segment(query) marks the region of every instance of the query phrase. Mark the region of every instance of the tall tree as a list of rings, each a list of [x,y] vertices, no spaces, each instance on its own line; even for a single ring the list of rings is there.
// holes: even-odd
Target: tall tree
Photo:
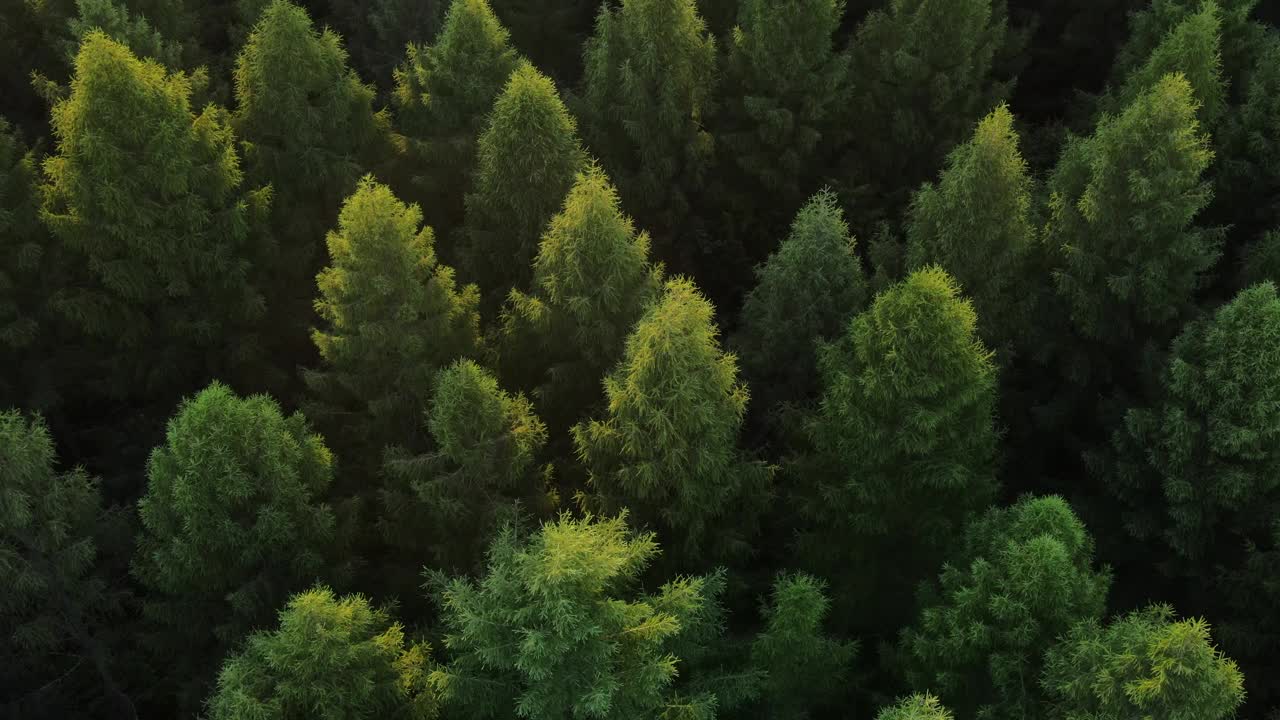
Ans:
[[[288,595],[308,586],[324,572],[334,539],[334,515],[320,500],[333,478],[333,460],[321,437],[311,434],[302,414],[284,417],[275,401],[265,396],[241,398],[217,381],[197,395],[184,401],[168,425],[165,443],[155,449],[147,466],[148,489],[137,505],[142,524],[133,572],[149,592],[144,609],[157,635],[157,650],[166,660],[180,687],[176,694],[182,707],[193,710],[204,695],[221,655],[255,627],[267,621]]]
[[[250,637],[244,647],[226,660],[220,673],[217,688],[206,705],[209,720],[239,720],[250,717],[266,720],[289,720],[316,715],[335,718],[377,717],[392,720],[433,720],[438,714],[438,698],[427,682],[430,669],[429,646],[417,642],[405,647],[405,631],[383,611],[372,607],[367,599],[358,595],[338,597],[327,587],[319,586],[292,597],[279,615],[279,629],[258,632]]]
[[[532,271],[531,266],[541,234],[562,204],[586,158],[576,134],[576,123],[562,102],[553,82],[526,61],[521,63],[511,75],[496,102],[477,144],[477,165],[472,192],[466,198],[466,235],[462,260],[472,279],[476,280],[490,309],[495,309],[512,288],[527,289]]]
[[[902,634],[902,648],[911,687],[936,691],[953,709],[973,717],[1035,717],[1043,698],[1038,686],[1043,653],[1063,634],[1080,621],[1101,619],[1111,579],[1107,571],[1093,568],[1093,539],[1062,498],[1052,497],[1026,497],[1008,509],[993,509],[967,527],[964,543],[952,552],[935,585],[928,586],[921,598],[923,607],[918,621]]]
[[[650,307],[627,340],[624,356],[605,381],[608,413],[605,419],[579,423],[572,431],[578,454],[589,471],[596,501],[609,512],[628,507],[638,522],[663,531],[670,549],[683,567],[704,567],[713,559],[741,556],[770,489],[771,468],[746,458],[736,445],[749,394],[737,379],[736,357],[721,350],[711,305],[687,278],[667,281],[662,299]]]

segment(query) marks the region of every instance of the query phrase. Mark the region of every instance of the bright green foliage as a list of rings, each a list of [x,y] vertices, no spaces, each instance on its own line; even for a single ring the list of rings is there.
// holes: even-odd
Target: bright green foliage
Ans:
[[[1063,499],[1054,496],[1039,498],[1026,497],[1008,509],[993,509],[966,528],[965,543],[956,548],[940,574],[938,586],[928,588],[918,622],[903,633],[902,646],[912,687],[938,692],[950,706],[969,716],[984,718],[1036,717],[1040,696],[1038,685],[1041,657],[1057,638],[1080,621],[1102,618],[1110,579],[1108,573],[1093,570],[1093,539]]]
[[[734,344],[740,349],[744,373],[750,381],[759,404],[766,409],[783,400],[802,401],[814,396],[818,388],[816,357],[818,340],[832,340],[847,327],[848,319],[863,308],[868,290],[856,247],[835,195],[825,190],[813,196],[795,216],[789,236],[756,272],[757,284],[747,295],[741,313],[742,329]]]
[[[387,187],[366,176],[343,205],[336,230],[327,235],[330,263],[317,277],[320,295],[315,305],[326,326],[312,334],[326,366],[307,377],[318,402],[312,415],[339,430],[348,443],[376,462],[385,446],[396,444],[416,449],[421,447],[421,417],[428,404],[435,372],[454,359],[475,354],[479,341],[478,293],[474,286],[456,287],[453,269],[437,263],[432,229],[422,226],[420,208],[400,202]]]
[[[486,0],[455,0],[449,6],[442,29],[430,46],[409,45],[405,59],[395,73],[396,86],[392,98],[398,130],[409,138],[410,158],[425,167],[415,168],[414,182],[431,201],[430,211],[444,223],[441,232],[446,233],[462,221],[464,192],[475,164],[476,142],[496,99],[518,64],[518,55],[510,46],[508,33],[495,16]]]
[[[1118,619],[1104,628],[1095,621],[1083,622],[1064,637],[1046,656],[1043,686],[1055,701],[1054,717],[1066,720],[1128,720],[1132,718],[1160,718],[1164,720],[1220,720],[1234,716],[1234,711],[1244,698],[1243,679],[1234,662],[1223,656],[1211,645],[1209,624],[1199,619],[1177,621],[1172,607],[1156,605]]]
[[[574,520],[566,515],[527,538],[509,528],[500,533],[489,550],[488,571],[477,581],[456,578],[443,586],[440,594],[446,646],[454,660],[430,676],[450,708],[470,718],[520,717],[538,720],[566,717],[616,719],[645,717],[710,718],[715,705],[714,695],[678,699],[670,691],[681,660],[671,653],[671,646],[684,634],[696,634],[707,605],[715,603],[712,584],[707,578],[680,578],[661,587],[655,596],[639,596],[629,590],[659,550],[651,535],[630,533],[623,518]]]
[[[182,74],[169,75],[158,63],[137,60],[125,47],[96,31],[87,35],[78,54],[69,96],[52,109],[59,153],[45,162],[47,180],[44,219],[56,236],[85,264],[92,281],[54,291],[53,302],[82,331],[105,346],[98,358],[104,365],[98,376],[112,393],[152,392],[190,378],[207,377],[233,357],[252,353],[252,341],[242,330],[262,312],[262,300],[248,283],[251,204],[262,201],[256,194],[247,199],[238,192],[241,176],[225,114],[210,105],[198,116],[190,112],[190,80]],[[145,348],[145,363],[135,353]]]
[[[556,428],[564,428],[580,417],[583,411],[602,402],[600,377],[618,361],[628,336],[648,305],[658,297],[662,284],[662,267],[649,261],[649,235],[636,229],[631,219],[622,213],[617,192],[602,169],[593,164],[575,176],[577,180],[541,240],[533,266],[533,292],[529,295],[513,290],[503,316],[502,343],[504,373],[535,389],[540,405],[548,411]]]
[[[939,268],[932,267],[915,272],[877,297],[870,308],[853,319],[844,337],[822,349],[819,360],[823,389],[821,408],[811,430],[817,450],[831,465],[835,475],[820,480],[811,513],[835,537],[879,538],[897,547],[941,547],[957,536],[965,517],[987,505],[995,490],[993,471],[997,433],[994,425],[995,375],[990,353],[976,337],[976,315],[952,278]],[[938,565],[931,560],[917,568],[904,559],[893,566],[894,575],[910,583]]]
[[[751,666],[764,673],[760,696],[767,711],[766,716],[775,720],[802,720],[810,717],[810,712],[839,700],[845,688],[848,666],[857,652],[857,643],[844,642],[824,635],[822,628],[829,606],[823,581],[802,573],[792,575],[782,574],[775,579],[770,602],[763,608],[764,629],[753,641],[750,652]],[[758,714],[760,707],[751,708]]]
[[[904,699],[892,706],[883,709],[876,715],[876,720],[954,720],[952,713],[942,705],[938,698],[927,693],[923,695],[914,695]]]
[[[835,50],[833,36],[842,21],[843,3],[838,0],[807,0],[797,3],[782,3],[765,0],[745,0],[739,10],[738,26],[733,29],[726,65],[724,94],[728,99],[720,139],[741,172],[752,180],[748,203],[765,195],[781,209],[788,210],[803,201],[817,150],[848,103],[848,56]]]
[[[974,304],[981,337],[997,351],[1007,351],[1026,334],[1030,321],[1032,280],[1026,277],[1030,272],[1028,261],[1037,237],[1031,214],[1033,184],[1026,161],[1022,157],[1012,115],[1003,104],[979,123],[971,141],[953,150],[937,185],[925,184],[915,195],[909,212],[907,263],[912,269],[938,263],[954,276]]]
[[[581,112],[588,143],[618,186],[629,207],[643,226],[657,234],[664,250],[670,237],[679,231],[693,208],[689,192],[699,186],[712,158],[713,141],[702,125],[709,111],[715,80],[716,47],[692,0],[625,0],[615,7],[602,6],[593,37],[584,46],[585,73]]]
[[[857,110],[854,163],[859,177],[891,192],[908,191],[936,173],[945,155],[970,132],[974,124],[1002,100],[1008,89],[993,78],[994,59],[1006,41],[1006,23],[1001,4],[988,0],[891,0],[884,9],[873,11],[859,27],[853,46],[854,106]]]
[[[137,57],[152,59],[170,68],[178,68],[181,64],[182,44],[167,40],[151,24],[146,17],[130,13],[127,6],[114,0],[76,0],[78,16],[70,21],[69,26],[73,40],[68,43],[68,56],[74,59],[81,39],[94,29],[98,29],[114,40],[128,47]]]
[[[217,689],[206,706],[208,720],[299,720],[306,718],[341,720],[366,717],[393,720],[430,720],[438,715],[438,700],[428,684],[429,646],[415,643],[406,648],[403,628],[360,596],[336,597],[330,589],[320,586],[294,596],[279,614],[279,629],[253,634],[242,649],[224,662]]]
[[[334,515],[320,500],[333,478],[333,460],[321,437],[311,434],[302,414],[284,417],[275,401],[263,395],[240,399],[227,387],[215,382],[196,396],[185,400],[167,427],[165,443],[154,450],[147,467],[148,489],[137,505],[142,524],[133,573],[151,591],[146,604],[147,616],[164,632],[170,654],[182,648],[177,666],[190,671],[180,676],[200,683],[205,667],[191,672],[190,665],[206,662],[205,649],[224,651],[258,624],[267,621],[289,595],[313,582],[325,569],[325,555],[334,538]]]
[[[546,516],[555,498],[549,493],[549,468],[537,462],[548,434],[525,397],[506,393],[488,372],[470,360],[460,360],[444,369],[437,376],[427,424],[438,451],[432,454],[415,457],[401,450],[389,452],[383,469],[392,479],[392,489],[385,498],[385,526],[393,542],[402,547],[419,548],[432,556],[432,565],[466,573],[478,568],[488,541],[499,526],[520,511]]]
[[[562,102],[553,82],[525,61],[510,76],[490,115],[487,126],[477,142],[477,165],[472,192],[466,198],[466,243],[463,262],[493,306],[505,298],[511,288],[527,288],[539,237],[562,204],[578,172],[587,161],[576,135],[576,123]]]
[[[737,381],[736,357],[721,351],[711,305],[687,278],[668,281],[662,299],[650,307],[627,340],[623,358],[605,381],[607,418],[578,424],[572,431],[579,456],[589,470],[597,501],[609,512],[628,507],[638,521],[661,530],[677,557],[703,566],[712,558],[741,554],[754,520],[768,496],[771,468],[745,458],[736,443],[748,399],[748,390]]]
[[[1071,140],[1050,182],[1052,215],[1047,227],[1047,241],[1064,254],[1064,266],[1054,274],[1057,289],[1069,305],[1071,319],[1081,334],[1114,346],[1129,346],[1169,331],[1189,311],[1196,290],[1219,255],[1218,234],[1191,225],[1198,212],[1208,203],[1211,193],[1202,176],[1213,156],[1196,118],[1196,106],[1190,83],[1180,75],[1169,75],[1139,97],[1121,115],[1104,118],[1092,138]]]

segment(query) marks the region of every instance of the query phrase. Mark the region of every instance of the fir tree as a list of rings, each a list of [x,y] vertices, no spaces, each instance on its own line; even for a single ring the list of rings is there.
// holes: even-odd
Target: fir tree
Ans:
[[[250,717],[266,720],[290,720],[318,715],[328,718],[378,717],[393,720],[431,720],[438,715],[438,699],[426,680],[430,670],[429,645],[415,643],[405,647],[405,630],[359,595],[339,597],[322,585],[292,597],[279,615],[279,629],[254,633],[241,650],[227,659],[219,675],[217,689],[206,705],[209,720],[239,720]]]
[[[740,350],[743,370],[755,391],[758,407],[769,410],[779,401],[804,402],[817,394],[818,386],[816,355],[818,342],[832,340],[844,330],[850,317],[862,310],[867,296],[866,282],[853,238],[835,196],[827,190],[814,195],[795,216],[789,236],[756,272],[757,284],[746,296],[740,318],[740,332],[734,343]]]
[[[1244,696],[1243,679],[1234,662],[1224,656],[1211,644],[1209,624],[1199,619],[1177,621],[1172,607],[1156,605],[1120,618],[1103,628],[1096,620],[1079,624],[1046,654],[1043,684],[1053,701],[1053,717],[1065,720],[1119,720],[1138,717],[1163,718],[1170,720],[1218,720],[1233,717]]]
[[[526,61],[512,73],[490,114],[488,124],[477,143],[477,165],[472,192],[466,199],[466,236],[463,263],[480,286],[490,307],[496,307],[512,288],[527,289],[539,238],[563,202],[586,158],[576,135],[576,121],[569,115],[552,81]]]
[[[676,557],[688,564],[705,566],[709,559],[740,555],[769,491],[771,468],[747,459],[736,445],[749,393],[737,380],[736,357],[720,350],[712,307],[689,279],[669,280],[661,299],[650,307],[627,340],[623,358],[605,380],[607,418],[578,424],[572,431],[578,454],[588,469],[596,501],[610,513],[627,506],[638,522],[663,530]]]
[[[954,720],[952,713],[942,705],[938,698],[926,693],[922,695],[917,694],[901,700],[897,704],[882,709],[876,716],[876,720]]]
[[[1006,359],[1014,346],[1024,342],[1030,323],[1034,289],[1030,261],[1037,239],[1031,210],[1033,182],[1026,162],[1021,155],[1013,115],[1002,105],[980,122],[971,140],[952,151],[937,184],[925,184],[913,198],[907,225],[907,265],[913,269],[936,263],[953,275],[973,301],[982,338]]]
[[[901,644],[912,687],[937,691],[948,705],[970,716],[984,718],[1037,716],[1041,697],[1038,686],[1041,657],[1057,638],[1080,621],[1102,618],[1111,577],[1093,568],[1093,540],[1067,504],[1058,497],[1026,498],[1007,509],[993,509],[966,528],[964,544],[956,548],[941,572],[937,586],[931,586],[922,598],[924,607],[916,624],[904,631]]]

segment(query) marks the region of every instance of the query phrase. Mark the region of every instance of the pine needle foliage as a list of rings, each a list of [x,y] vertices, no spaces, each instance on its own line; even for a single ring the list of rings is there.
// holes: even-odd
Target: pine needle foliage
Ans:
[[[940,701],[936,696],[927,693],[922,695],[918,694],[900,700],[897,704],[882,709],[876,716],[876,720],[954,720],[954,716]]]

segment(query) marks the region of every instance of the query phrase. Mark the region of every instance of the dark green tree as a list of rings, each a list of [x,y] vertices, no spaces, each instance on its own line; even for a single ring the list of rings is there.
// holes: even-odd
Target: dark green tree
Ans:
[[[1211,644],[1209,624],[1200,619],[1176,620],[1173,609],[1166,605],[1155,605],[1119,618],[1103,628],[1096,620],[1080,623],[1046,654],[1043,684],[1053,703],[1052,717],[1064,720],[1127,720],[1131,718],[1165,718],[1169,720],[1220,720],[1233,717],[1244,696],[1243,679],[1233,660],[1226,658]]]
[[[240,720],[251,717],[266,720],[291,720],[316,717],[335,718],[377,717],[392,720],[433,720],[438,714],[438,699],[427,680],[430,671],[429,646],[415,642],[406,647],[405,631],[383,611],[372,607],[367,599],[358,595],[338,597],[327,587],[319,586],[292,597],[279,615],[279,629],[257,632],[249,638],[244,647],[226,660],[220,673],[217,688],[206,705],[206,716],[211,720]]]
[[[923,695],[917,694],[901,700],[893,706],[883,708],[876,716],[876,720],[953,720],[954,716],[947,708],[942,705],[938,698],[927,693]]]
[[[1093,539],[1063,499],[1054,496],[1038,498],[1026,497],[1010,508],[991,510],[966,528],[965,539],[951,554],[935,585],[928,585],[921,598],[923,608],[917,622],[903,632],[901,644],[908,679],[913,688],[936,691],[949,706],[969,716],[983,718],[1038,717],[1042,696],[1038,684],[1043,653],[1063,634],[1080,621],[1101,619],[1111,579],[1107,571],[1093,568]]]
[[[670,550],[684,567],[704,567],[714,559],[743,555],[755,521],[770,493],[771,467],[747,458],[736,443],[750,393],[737,379],[736,357],[721,350],[712,306],[687,278],[668,281],[661,299],[648,309],[627,340],[623,358],[605,380],[607,417],[577,424],[572,431],[578,454],[589,471],[594,501],[611,513],[628,507],[638,522],[663,532]]]
[[[495,13],[511,31],[514,45],[536,65],[562,86],[568,87],[580,77],[582,60],[581,47],[592,31],[594,21],[600,5],[590,0],[493,0]]]
[[[1255,65],[1242,89],[1243,102],[1225,117],[1218,135],[1215,186],[1217,204],[1222,205],[1236,226],[1234,236],[1253,239],[1263,232],[1280,227],[1280,204],[1274,200],[1280,193],[1280,34],[1271,33],[1259,51]]]

